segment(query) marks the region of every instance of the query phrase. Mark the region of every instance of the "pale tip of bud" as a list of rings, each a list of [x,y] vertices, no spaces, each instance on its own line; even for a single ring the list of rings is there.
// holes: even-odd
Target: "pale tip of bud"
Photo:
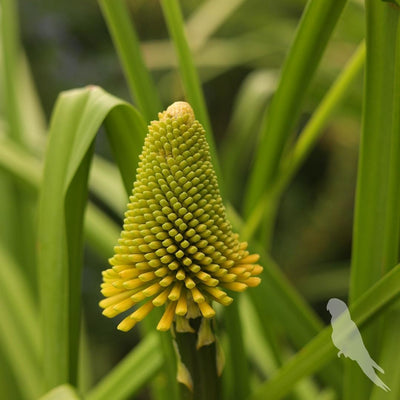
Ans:
[[[177,101],[179,102],[175,102],[168,107],[167,110],[162,113],[159,114],[159,119],[160,121],[164,121],[168,118],[172,119],[176,119],[185,115],[188,115],[188,119],[187,124],[190,124],[194,122],[195,118],[194,112],[192,108],[189,104],[189,103],[181,101]]]

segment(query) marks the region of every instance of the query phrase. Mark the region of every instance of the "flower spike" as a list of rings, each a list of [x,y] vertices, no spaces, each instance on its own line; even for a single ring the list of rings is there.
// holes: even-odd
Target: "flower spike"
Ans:
[[[141,154],[136,178],[125,216],[123,228],[114,256],[109,260],[111,267],[103,272],[102,294],[106,297],[100,303],[104,315],[111,318],[130,309],[138,303],[139,307],[118,324],[118,330],[129,331],[155,307],[165,306],[165,311],[157,327],[161,331],[168,330],[174,320],[184,318],[214,318],[213,300],[226,306],[233,302],[225,290],[240,291],[259,285],[262,267],[256,263],[260,256],[247,252],[247,243],[239,241],[238,234],[233,233],[231,225],[226,216],[203,127],[195,118],[192,108],[187,102],[176,102],[158,115],[159,121],[152,121]]]

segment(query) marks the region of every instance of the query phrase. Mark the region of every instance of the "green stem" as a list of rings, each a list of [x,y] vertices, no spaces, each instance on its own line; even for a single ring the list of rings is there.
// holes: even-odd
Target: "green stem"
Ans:
[[[162,108],[161,101],[157,95],[157,91],[153,81],[144,62],[139,41],[132,22],[129,17],[129,10],[124,0],[99,0],[99,4],[107,24],[122,65],[130,90],[132,96],[137,103],[140,110],[145,117],[147,122],[156,118],[158,113]]]
[[[197,344],[198,332],[200,328],[201,318],[198,318],[192,321],[191,325],[195,329],[195,333],[180,333],[176,332],[176,341],[179,360],[187,369],[191,377],[193,386],[190,392],[184,387],[182,391],[183,398],[189,398],[193,400],[220,400],[220,380],[217,373],[217,359],[216,342],[197,348]]]
[[[271,183],[277,171],[284,149],[294,130],[307,90],[334,28],[347,0],[335,0],[315,1],[309,0],[301,20],[292,46],[283,68],[279,85],[268,111],[268,117],[264,121],[261,131],[261,138],[246,193],[244,212],[247,218],[265,190]]]

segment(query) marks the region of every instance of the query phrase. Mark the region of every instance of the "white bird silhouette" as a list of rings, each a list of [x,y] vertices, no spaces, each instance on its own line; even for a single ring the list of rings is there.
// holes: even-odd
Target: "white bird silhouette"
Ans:
[[[390,391],[390,389],[376,374],[375,369],[384,374],[384,371],[370,356],[368,351],[365,346],[362,338],[357,326],[352,320],[348,309],[346,303],[336,298],[332,298],[328,301],[327,308],[331,315],[331,324],[333,329],[331,337],[333,344],[339,349],[338,356],[339,358],[342,354],[354,361],[356,361],[362,370],[372,382],[381,388],[385,391]]]

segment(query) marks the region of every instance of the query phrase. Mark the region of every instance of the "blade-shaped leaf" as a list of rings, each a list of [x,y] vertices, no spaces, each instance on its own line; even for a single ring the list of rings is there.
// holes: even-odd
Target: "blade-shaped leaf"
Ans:
[[[399,246],[400,210],[398,205],[400,172],[400,153],[399,132],[400,128],[399,107],[399,76],[400,60],[397,54],[400,43],[400,13],[389,5],[379,1],[367,0],[366,5],[366,57],[363,118],[358,167],[353,229],[351,270],[349,298],[352,303],[377,281],[387,271],[399,262]],[[370,397],[373,383],[364,379],[364,375],[357,366],[350,364],[345,369],[344,389],[344,400],[363,400]],[[362,331],[364,342],[374,360],[380,355],[378,345],[382,339],[382,325],[378,322]],[[393,398],[399,398],[394,392]]]
[[[247,189],[245,204],[245,215],[248,216],[278,169],[281,157],[285,147],[293,132],[298,117],[300,113],[305,94],[335,26],[347,0],[327,0],[322,2],[309,0],[305,9],[294,40],[283,68],[279,84],[268,111],[268,118],[265,118],[261,130],[261,138]]]
[[[145,124],[139,114],[128,104],[95,86],[63,93],[58,99],[50,126],[49,141],[46,153],[42,190],[40,196],[39,219],[38,224],[39,244],[38,261],[39,267],[42,320],[42,332],[44,347],[44,375],[48,389],[66,382],[74,382],[76,378],[80,312],[80,297],[82,254],[82,240],[81,235],[84,204],[87,194],[87,177],[92,143],[103,121],[110,132],[109,136],[126,189],[130,188],[134,178],[138,154],[140,150],[145,130]]]
[[[129,10],[125,1],[105,0],[98,0],[101,10],[106,21],[116,49],[120,59],[130,91],[143,115],[147,121],[156,118],[158,112],[161,111],[161,103],[159,98],[153,81],[147,69],[142,56],[140,45],[133,23],[129,18]]]

